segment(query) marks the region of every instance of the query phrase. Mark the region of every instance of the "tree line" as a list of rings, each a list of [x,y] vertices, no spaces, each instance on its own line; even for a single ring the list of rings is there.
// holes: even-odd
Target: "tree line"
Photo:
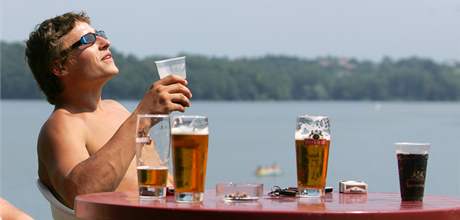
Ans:
[[[351,58],[337,57],[321,57],[310,59],[288,56],[268,55],[260,57],[230,59],[225,57],[213,57],[189,54],[179,54],[186,55],[187,78],[195,100],[428,100],[432,101],[460,100],[460,62],[443,63],[424,58],[412,57],[397,60],[386,57],[379,61],[359,60]],[[120,72],[115,78],[108,82],[103,92],[105,98],[128,99],[140,99],[150,84],[159,79],[154,61],[164,59],[164,56],[151,56],[140,58],[133,55],[126,55],[112,48],[112,54]],[[25,61],[25,47],[23,42],[10,42],[0,41],[1,97],[3,99],[36,99],[43,98],[43,94],[39,90]]]

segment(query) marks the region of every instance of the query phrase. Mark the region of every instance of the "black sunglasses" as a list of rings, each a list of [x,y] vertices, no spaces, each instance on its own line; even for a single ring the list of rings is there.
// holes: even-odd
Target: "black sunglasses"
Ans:
[[[104,31],[100,30],[93,33],[88,33],[82,36],[79,41],[75,42],[70,48],[70,49],[74,49],[82,45],[85,45],[92,44],[96,41],[97,37],[98,36],[103,37],[101,38],[107,39],[107,36],[106,36]]]

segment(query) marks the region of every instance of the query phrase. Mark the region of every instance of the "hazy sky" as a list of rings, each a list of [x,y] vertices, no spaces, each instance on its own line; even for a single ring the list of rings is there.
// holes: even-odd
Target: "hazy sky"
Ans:
[[[303,0],[294,1],[286,0],[233,0],[229,1],[207,0],[178,1],[172,0],[161,1],[149,0],[114,1],[64,0],[1,0],[1,39],[9,41],[25,40],[36,25],[45,19],[69,11],[85,10],[92,19],[92,23],[95,28],[105,30],[112,42],[112,46],[125,53],[131,53],[142,57],[146,55],[164,55],[173,56],[180,52],[209,55],[236,57],[275,54],[295,55],[310,58],[327,55],[352,57],[377,60],[386,55],[396,58],[414,56],[428,57],[441,61],[460,60],[460,0],[319,0],[315,1]]]

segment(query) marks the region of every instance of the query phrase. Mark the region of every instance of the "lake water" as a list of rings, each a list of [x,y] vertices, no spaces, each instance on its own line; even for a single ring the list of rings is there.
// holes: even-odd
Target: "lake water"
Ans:
[[[429,142],[433,144],[429,157],[425,194],[460,196],[460,142],[456,138],[460,133],[460,103],[456,102],[437,103],[419,102],[241,102],[205,102],[195,101],[187,113],[205,115],[209,117],[210,135],[208,169],[206,182],[207,188],[214,188],[216,183],[225,181],[244,182],[261,182],[268,188],[275,184],[282,186],[296,186],[294,132],[296,116],[304,113],[327,115],[331,118],[332,139],[327,182],[337,190],[339,181],[350,179],[367,181],[370,192],[399,192],[399,187],[396,158],[393,143],[403,141]],[[53,108],[44,101],[9,101],[1,100],[1,196],[39,220],[51,219],[48,203],[41,195],[37,189],[34,182],[37,177],[36,139],[41,126]],[[274,163],[280,164],[284,174],[278,177],[255,178],[254,173],[258,165],[270,165]],[[136,106],[136,102],[121,101],[130,111]]]

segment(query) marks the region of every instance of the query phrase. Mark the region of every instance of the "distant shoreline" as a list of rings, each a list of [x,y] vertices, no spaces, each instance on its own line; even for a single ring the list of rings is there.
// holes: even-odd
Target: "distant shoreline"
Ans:
[[[188,85],[193,94],[193,100],[222,101],[295,101],[299,100],[354,101],[456,101],[460,100],[460,61],[448,63],[436,62],[430,59],[417,57],[410,57],[402,59],[393,59],[387,56],[378,62],[365,61],[352,58],[328,56],[309,59],[291,56],[275,55],[267,55],[262,57],[234,59],[203,56],[199,55],[180,54],[186,56],[186,68]],[[131,55],[125,55],[112,49],[112,55],[120,71],[118,75],[106,83],[103,92],[103,98],[113,98],[126,100],[142,98],[146,90],[159,78],[154,61],[165,57],[153,56],[141,59]],[[0,40],[0,47],[2,56],[1,75],[1,99],[41,99],[45,96],[39,89],[29,68],[24,59],[24,45],[16,43],[6,43]]]

